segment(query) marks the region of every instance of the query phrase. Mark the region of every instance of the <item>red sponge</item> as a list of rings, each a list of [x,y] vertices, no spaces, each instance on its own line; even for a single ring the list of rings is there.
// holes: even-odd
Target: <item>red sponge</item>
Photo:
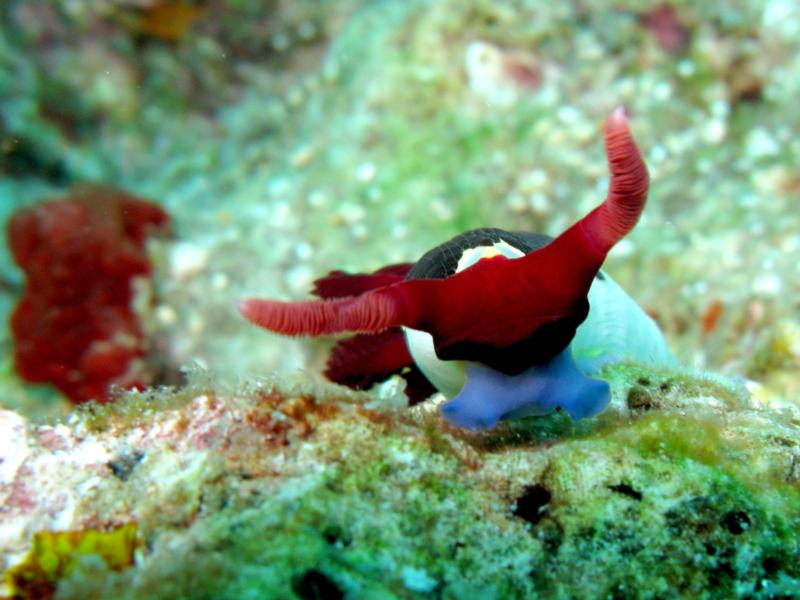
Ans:
[[[16,213],[8,222],[8,240],[13,257],[26,274],[27,286],[10,322],[15,344],[15,365],[19,374],[28,381],[51,383],[77,404],[91,399],[107,402],[112,383],[125,388],[141,388],[152,382],[152,374],[145,365],[147,350],[141,326],[131,307],[134,277],[150,277],[151,268],[143,246],[148,233],[168,227],[169,218],[166,212],[154,204],[109,187],[93,186],[78,189],[68,197],[49,201]]]

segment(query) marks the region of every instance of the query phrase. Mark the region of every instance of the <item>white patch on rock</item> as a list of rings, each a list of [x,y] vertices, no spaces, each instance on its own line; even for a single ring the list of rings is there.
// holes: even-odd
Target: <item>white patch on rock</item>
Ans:
[[[187,242],[177,242],[172,245],[170,256],[170,269],[174,278],[179,281],[185,281],[190,279],[203,271],[207,267],[210,257],[208,249],[193,243]]]
[[[5,410],[0,412],[0,485],[8,485],[13,481],[19,468],[29,453],[29,446],[27,438],[27,421],[15,412]],[[0,494],[0,499],[4,499],[7,494],[4,489]]]

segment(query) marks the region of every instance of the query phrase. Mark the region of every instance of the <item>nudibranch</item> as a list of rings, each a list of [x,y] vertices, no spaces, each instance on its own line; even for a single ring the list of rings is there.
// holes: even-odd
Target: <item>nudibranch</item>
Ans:
[[[440,406],[441,415],[453,424],[475,430],[491,428],[501,419],[543,415],[559,407],[575,419],[597,415],[609,402],[608,383],[588,376],[606,363],[629,358],[659,363],[673,360],[657,326],[619,286],[599,269],[611,248],[635,226],[644,207],[648,191],[648,172],[631,133],[622,107],[610,115],[605,128],[605,145],[611,177],[607,199],[555,239],[540,234],[487,228],[468,231],[425,253],[416,264],[395,264],[366,275],[335,271],[315,282],[316,300],[291,302],[255,299],[240,300],[237,307],[246,319],[273,332],[290,336],[316,336],[352,332],[358,334],[340,341],[334,346],[325,374],[330,380],[362,390],[397,373],[404,375],[412,404],[438,391],[450,400]]]

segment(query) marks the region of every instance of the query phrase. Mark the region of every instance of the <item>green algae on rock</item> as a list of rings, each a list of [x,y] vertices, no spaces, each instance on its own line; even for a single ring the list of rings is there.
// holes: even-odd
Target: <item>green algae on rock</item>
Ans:
[[[685,372],[658,372],[625,364],[607,373],[615,393],[611,408],[598,418],[576,424],[558,414],[505,425],[490,433],[471,434],[447,425],[425,404],[406,410],[388,384],[381,395],[358,393],[332,385],[253,383],[240,390],[218,389],[199,379],[182,391],[131,394],[110,405],[80,410],[59,427],[27,427],[3,418],[20,459],[4,473],[3,551],[7,569],[27,551],[31,533],[43,528],[80,529],[103,523],[136,521],[145,543],[133,568],[114,573],[95,561],[84,561],[58,584],[57,597],[313,598],[320,589],[330,597],[474,598],[557,597],[775,597],[800,587],[800,480],[796,467],[800,428],[796,406],[779,410],[759,405],[734,385]],[[649,409],[625,403],[636,385],[653,399]]]

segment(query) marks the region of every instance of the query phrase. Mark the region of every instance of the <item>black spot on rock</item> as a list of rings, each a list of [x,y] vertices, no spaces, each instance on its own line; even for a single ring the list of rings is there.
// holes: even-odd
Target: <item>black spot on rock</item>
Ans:
[[[456,557],[461,549],[466,547],[466,545],[463,541],[459,540],[455,540],[448,545],[448,553],[450,558]]]
[[[608,486],[609,489],[615,492],[632,498],[637,501],[641,501],[643,497],[643,494],[628,484],[623,482],[623,483]]]
[[[637,383],[642,386],[650,386],[651,384],[650,380],[645,377],[641,377],[637,379]]]
[[[514,515],[523,519],[533,525],[539,522],[546,510],[547,506],[551,499],[551,494],[547,488],[539,484],[526,487],[523,493],[517,500],[517,505],[513,512]]]
[[[107,465],[112,472],[114,476],[118,478],[122,481],[127,481],[137,464],[141,461],[144,456],[143,452],[135,451],[128,453],[121,453],[107,463]]]
[[[641,411],[646,411],[658,407],[658,402],[651,392],[645,388],[637,385],[632,387],[628,392],[626,399],[627,406],[630,410]]]
[[[310,569],[295,580],[292,585],[293,592],[303,600],[336,600],[344,598],[344,593],[332,579],[324,573],[315,569]]]
[[[351,542],[350,536],[338,525],[329,525],[322,530],[322,535],[329,544],[334,545],[348,546]]]
[[[763,559],[762,563],[762,567],[764,571],[767,575],[773,575],[780,569],[782,565],[782,561],[776,557],[768,556]]]
[[[731,533],[735,535],[739,535],[748,529],[751,525],[751,521],[748,515],[742,511],[729,511],[723,516],[722,521],[723,526]]]

